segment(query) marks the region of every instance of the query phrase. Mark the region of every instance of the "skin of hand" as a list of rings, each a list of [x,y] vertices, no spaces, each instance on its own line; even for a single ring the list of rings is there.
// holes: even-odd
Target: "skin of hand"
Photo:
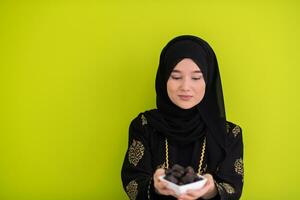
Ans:
[[[180,195],[178,198],[178,200],[194,200],[200,198],[200,197],[204,199],[208,199],[212,198],[217,195],[218,191],[217,192],[216,186],[213,179],[212,175],[208,174],[202,175],[207,178],[207,182],[206,182],[205,186],[200,189],[193,190],[189,190],[184,194]]]
[[[162,168],[160,168],[156,170],[153,176],[154,183],[154,187],[155,187],[157,193],[164,195],[171,195],[177,198],[177,196],[176,196],[174,191],[170,189],[167,188],[167,183],[160,180],[159,177],[163,175],[165,175],[165,170]]]

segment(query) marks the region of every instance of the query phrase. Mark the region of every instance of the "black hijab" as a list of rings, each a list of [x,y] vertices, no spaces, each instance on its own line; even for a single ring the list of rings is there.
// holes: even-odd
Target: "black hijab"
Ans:
[[[187,144],[198,140],[205,135],[212,137],[216,144],[225,149],[226,142],[225,140],[226,128],[225,124],[226,120],[221,81],[216,57],[210,45],[202,39],[195,36],[187,35],[182,35],[171,40],[162,50],[160,57],[159,65],[156,76],[156,98],[157,110],[148,113],[148,117],[149,122],[158,132],[177,144]],[[172,71],[176,64],[185,58],[190,58],[196,63],[203,73],[205,82],[206,83],[205,94],[201,102],[192,108],[188,109],[183,109],[175,105],[169,98],[167,92],[167,82]]]

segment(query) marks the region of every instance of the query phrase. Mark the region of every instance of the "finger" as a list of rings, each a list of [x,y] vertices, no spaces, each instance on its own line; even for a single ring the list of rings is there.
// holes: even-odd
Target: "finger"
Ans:
[[[161,190],[159,191],[166,189],[167,188],[165,184],[163,183],[156,182],[155,184],[154,182],[154,186],[157,190]]]
[[[161,190],[166,189],[168,184],[169,183],[163,182],[165,181],[157,180],[159,181],[154,181],[154,185],[156,189]]]
[[[210,183],[214,181],[212,175],[208,174],[204,174],[206,175],[203,175],[207,180],[206,184]]]
[[[155,175],[156,177],[157,175],[157,177],[165,174],[165,170],[162,168],[160,168],[156,170]]]
[[[179,200],[194,200],[195,198],[190,196],[185,193],[185,194],[180,195],[178,199]]]
[[[154,174],[153,176],[154,180],[155,181],[159,181],[157,182],[161,181],[159,177],[163,175],[164,175],[164,170],[163,169],[161,170],[157,170]]]
[[[154,180],[155,179],[160,181],[159,177],[164,175],[165,173],[163,169],[159,169],[155,172],[154,176]]]
[[[159,190],[159,193],[166,195],[171,195],[175,197],[175,192],[174,191],[167,188],[162,188],[164,189]]]
[[[207,182],[206,183],[202,188],[194,190],[189,190],[182,196],[179,197],[185,200],[193,199],[197,199],[203,196],[208,192],[211,187],[212,181],[212,176],[209,174],[205,174],[207,175],[203,175],[207,178]]]
[[[212,178],[212,175],[207,173],[207,174],[202,175],[206,178]]]
[[[167,185],[169,185],[165,182],[161,181],[160,180],[157,184],[158,187],[164,189],[162,188],[167,188]]]
[[[176,195],[174,191],[170,189],[166,188],[168,189],[166,189],[167,195],[171,195],[175,197],[176,197]]]

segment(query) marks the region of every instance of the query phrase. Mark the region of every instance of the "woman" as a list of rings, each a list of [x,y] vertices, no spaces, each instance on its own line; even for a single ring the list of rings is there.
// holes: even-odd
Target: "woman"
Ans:
[[[230,199],[235,200],[240,198],[243,185],[243,152],[242,131],[239,126],[226,120],[224,103],[220,76],[216,57],[212,49],[207,42],[195,36],[183,35],[172,39],[162,50],[156,77],[156,100],[157,108],[140,114],[130,123],[128,149],[123,163],[121,175],[124,188],[130,199],[178,199],[182,200],[203,199]],[[174,192],[166,187],[166,183],[157,178],[164,174],[166,169],[172,167],[175,163],[185,167],[191,166],[208,180],[203,188],[189,191],[177,197]]]

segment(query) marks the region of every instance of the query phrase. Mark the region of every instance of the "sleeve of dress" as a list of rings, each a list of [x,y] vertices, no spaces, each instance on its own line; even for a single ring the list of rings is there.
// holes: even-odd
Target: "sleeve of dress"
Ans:
[[[151,199],[151,195],[153,188],[153,180],[152,182],[153,171],[151,165],[151,155],[149,149],[149,144],[147,132],[145,127],[147,124],[147,120],[143,114],[139,114],[131,123],[129,129],[129,133],[128,146],[122,167],[121,174],[122,181],[123,187],[129,198],[131,200]]]
[[[215,181],[219,195],[218,195],[221,200],[238,200],[241,196],[242,192],[244,175],[243,154],[243,147],[242,130],[239,126],[229,122],[227,124],[227,131],[229,139],[229,150],[224,160],[217,170],[216,174]]]

